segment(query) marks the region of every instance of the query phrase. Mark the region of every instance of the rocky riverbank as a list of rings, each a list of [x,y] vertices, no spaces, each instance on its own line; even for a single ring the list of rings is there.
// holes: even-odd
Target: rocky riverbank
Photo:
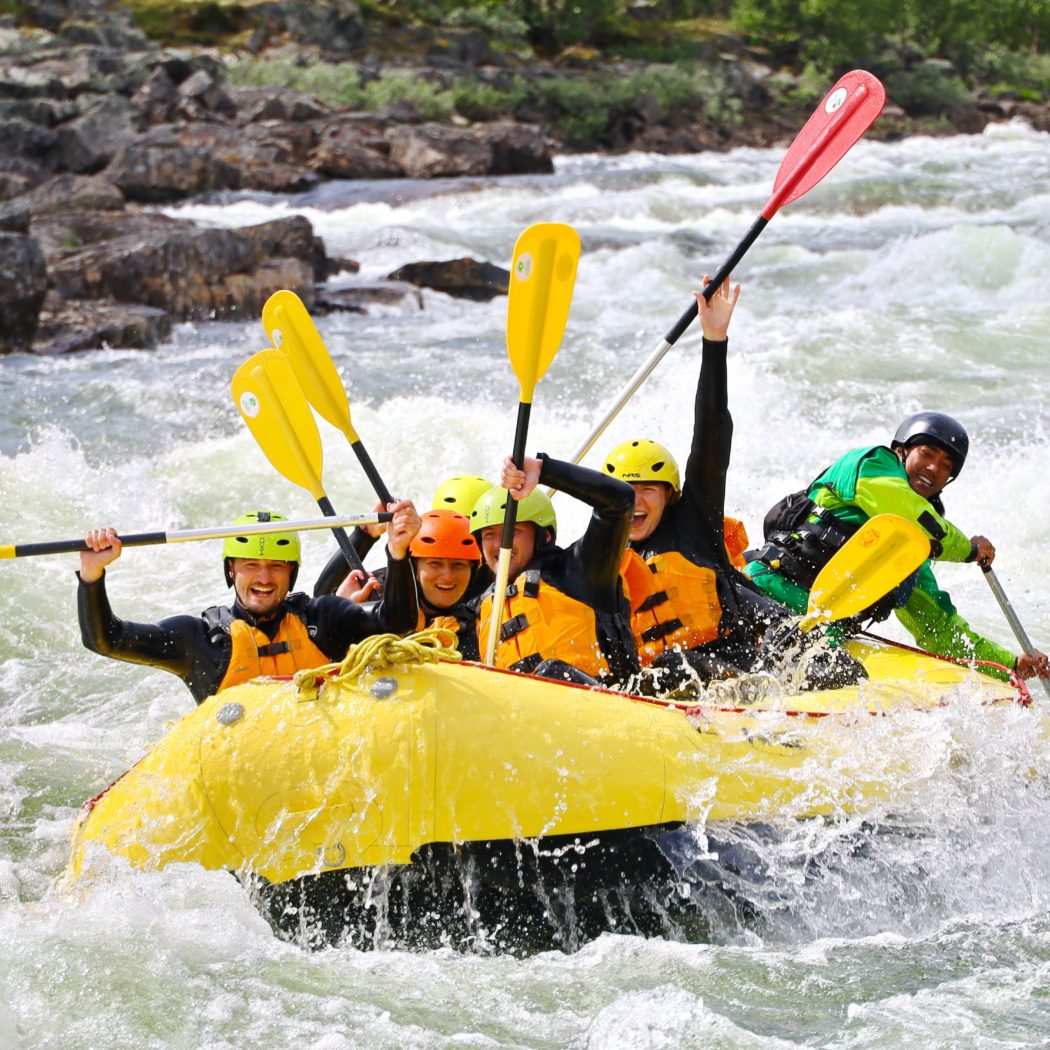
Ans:
[[[370,114],[329,106],[284,87],[234,87],[217,52],[164,49],[152,44],[126,11],[101,0],[44,0],[29,14],[0,20],[0,351],[62,352],[108,346],[149,347],[164,339],[175,321],[254,316],[273,289],[291,287],[313,306],[318,285],[335,272],[355,269],[351,260],[330,260],[306,219],[295,217],[240,230],[207,229],[161,215],[154,206],[217,191],[303,192],[328,179],[424,179],[551,172],[553,152],[566,147],[535,121],[434,122],[404,103]],[[771,88],[777,75],[740,50],[717,54],[724,82],[732,83],[739,110],[734,121],[666,119],[641,98],[612,136],[610,147],[678,151],[787,142],[804,119]],[[307,62],[313,56],[338,57],[359,48],[366,30],[352,0],[287,0],[254,6],[245,46],[252,53],[275,41]],[[372,298],[402,297],[421,284],[478,298],[500,293],[506,276],[497,268],[461,259],[449,265],[406,267],[388,286],[324,292],[318,307],[360,309]],[[1022,113],[1037,126],[1050,127],[1045,108],[1018,102],[975,105],[954,115],[952,127],[976,132],[988,121]],[[483,41],[467,34],[427,53],[438,69],[457,64],[485,73],[492,54]],[[881,123],[883,135],[910,131],[908,115],[893,105]],[[535,75],[557,76],[558,70],[545,67]]]

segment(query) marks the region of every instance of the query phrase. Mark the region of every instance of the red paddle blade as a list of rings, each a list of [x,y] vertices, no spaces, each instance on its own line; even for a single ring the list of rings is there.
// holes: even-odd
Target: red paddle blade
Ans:
[[[854,70],[843,76],[834,86],[798,134],[779,168],[771,198],[760,214],[769,221],[779,208],[803,195],[821,180],[863,135],[880,113],[885,103],[885,89],[876,77],[864,70]]]

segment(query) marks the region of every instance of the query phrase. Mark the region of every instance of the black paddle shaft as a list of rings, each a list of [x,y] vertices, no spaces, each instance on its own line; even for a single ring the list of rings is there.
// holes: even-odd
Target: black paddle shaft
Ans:
[[[531,411],[531,403],[520,402],[519,406],[512,458],[516,467],[523,469],[526,452],[526,443]],[[509,550],[512,546],[517,515],[517,502],[508,491],[501,543],[501,548]]]
[[[351,443],[352,448],[379,499],[383,504],[385,510],[394,500],[390,492],[385,485],[367,451],[360,440]]]
[[[337,543],[352,571],[360,571],[367,574],[362,561],[353,546],[349,537],[343,528],[334,528],[332,531]],[[322,496],[317,502],[323,514],[327,517],[333,517],[338,516],[327,496]]]
[[[704,298],[709,301],[714,293],[732,272],[768,223],[766,218],[760,215],[729,257],[703,291]],[[698,304],[694,297],[691,304],[665,336],[666,345],[673,345],[698,315]]]

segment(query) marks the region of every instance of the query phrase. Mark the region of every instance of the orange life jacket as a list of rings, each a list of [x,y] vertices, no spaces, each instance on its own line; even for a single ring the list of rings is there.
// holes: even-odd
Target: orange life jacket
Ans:
[[[495,661],[497,667],[530,674],[542,661],[549,659],[561,660],[594,677],[600,677],[609,673],[610,667],[598,641],[594,609],[542,581],[538,570],[528,570],[507,588],[501,631]],[[482,601],[478,626],[478,638],[483,649],[489,634],[493,600],[491,593]]]
[[[694,564],[675,550],[644,559],[630,547],[626,549],[620,568],[621,576],[631,609],[631,626],[641,665],[645,667],[665,651],[696,648],[719,637],[722,610],[717,591],[717,578],[714,570]]]
[[[726,516],[723,525],[725,545],[731,564],[738,569],[743,569],[747,561],[743,556],[749,545],[749,541],[745,526],[740,520]]]
[[[291,612],[285,614],[272,641],[264,632],[235,617],[228,622],[228,629],[232,644],[230,661],[225,675],[216,692],[261,676],[291,675],[300,670],[317,667],[331,662],[328,656],[314,644],[303,619]]]

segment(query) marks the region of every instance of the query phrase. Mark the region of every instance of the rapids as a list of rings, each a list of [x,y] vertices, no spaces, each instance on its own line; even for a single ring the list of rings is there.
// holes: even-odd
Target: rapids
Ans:
[[[57,889],[78,807],[132,763],[193,701],[174,677],[89,655],[79,643],[71,556],[4,562],[0,575],[0,1047],[516,1047],[1042,1047],[1050,1017],[1050,745],[1040,710],[979,711],[964,703],[901,725],[879,726],[878,747],[905,747],[920,772],[866,820],[794,822],[775,831],[698,827],[695,846],[722,883],[712,895],[709,944],[605,935],[574,954],[503,955],[496,937],[473,952],[306,951],[276,938],[243,889],[230,877],[185,865],[149,875],[115,868],[109,881],[71,892]],[[1050,354],[1050,136],[1002,124],[978,136],[858,144],[822,184],[778,214],[736,273],[745,288],[730,332],[730,397],[736,428],[726,507],[758,538],[765,509],[851,446],[886,441],[901,416],[923,406],[952,412],[971,430],[971,458],[945,498],[950,519],[998,544],[997,573],[1037,645],[1050,645],[1050,487]],[[569,221],[584,245],[566,341],[536,393],[529,448],[566,456],[685,306],[702,273],[714,271],[767,200],[781,152],[743,149],[723,155],[561,158],[554,176],[415,185],[332,183],[304,198],[218,198],[177,209],[201,222],[240,225],[295,211],[308,215],[332,254],[360,259],[363,277],[378,277],[409,261],[470,255],[506,264],[516,235],[532,221]],[[0,544],[75,537],[97,523],[132,531],[216,525],[258,505],[313,517],[312,499],[273,473],[241,423],[227,391],[231,372],[266,340],[255,317],[240,324],[183,324],[157,352],[105,350],[51,360],[17,355],[0,360]],[[512,439],[518,390],[503,347],[504,300],[479,305],[425,292],[425,306],[321,318],[319,325],[347,383],[355,424],[389,487],[426,505],[435,484],[455,472],[494,474]],[[144,621],[213,604],[225,594],[213,544],[130,550],[108,575],[117,615]],[[598,445],[599,450],[640,432],[685,450],[699,353],[695,329],[680,341]],[[937,576],[974,627],[1012,646],[1009,630],[976,568],[943,565]],[[370,508],[371,491],[341,437],[324,425],[326,491],[340,511]],[[304,581],[320,570],[332,541],[306,537]],[[560,535],[577,534],[585,512],[559,500]]]

